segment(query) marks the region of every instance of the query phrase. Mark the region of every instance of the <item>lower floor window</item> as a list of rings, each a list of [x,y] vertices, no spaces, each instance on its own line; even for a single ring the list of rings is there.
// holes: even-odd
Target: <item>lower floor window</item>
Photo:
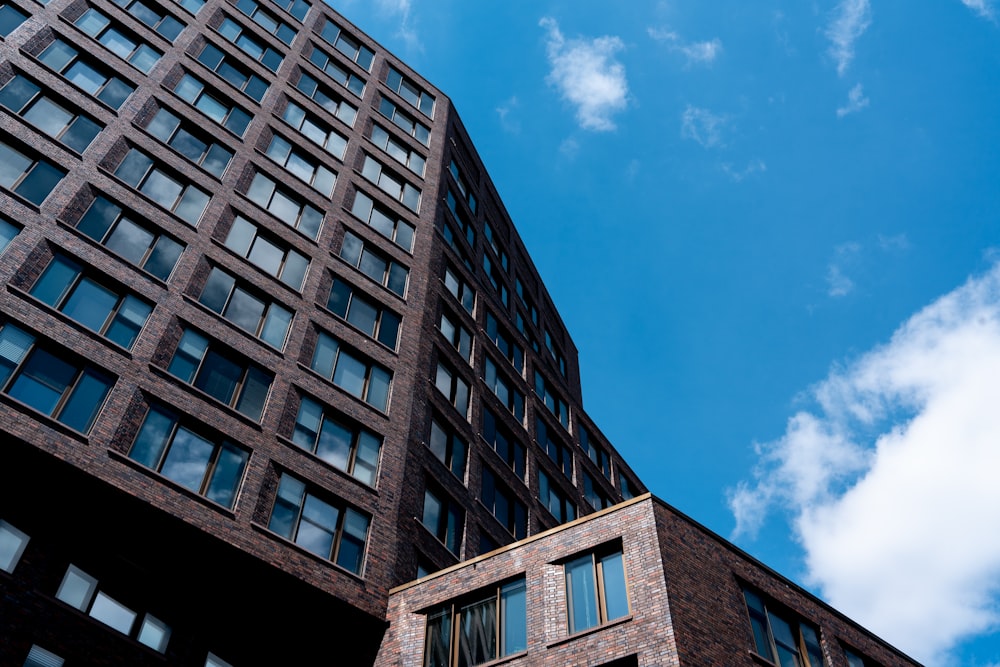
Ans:
[[[29,540],[29,536],[16,528],[4,520],[0,520],[0,570],[10,573],[14,570]]]
[[[585,554],[565,563],[565,568],[569,630],[571,634],[583,631],[628,615],[629,608],[621,545]]]
[[[424,667],[471,667],[527,650],[526,593],[525,579],[519,579],[490,589],[470,599],[448,604],[430,613],[428,617]]]
[[[24,667],[62,667],[64,662],[63,658],[52,652],[44,649],[34,644],[29,651],[28,655],[24,663]]]
[[[332,503],[322,499],[307,489],[305,483],[287,474],[282,474],[280,483],[268,526],[271,531],[294,542],[305,549],[356,574],[361,574],[368,531],[371,518],[352,508]]]
[[[784,667],[822,667],[824,663],[817,628],[800,621],[794,614],[770,604],[754,591],[743,589],[757,654]]]

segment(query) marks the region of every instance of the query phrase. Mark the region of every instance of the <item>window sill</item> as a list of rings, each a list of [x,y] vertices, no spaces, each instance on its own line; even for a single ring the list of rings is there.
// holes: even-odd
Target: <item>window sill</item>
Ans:
[[[319,379],[326,385],[335,389],[338,395],[345,397],[381,417],[384,419],[389,419],[388,409],[383,411],[368,403],[362,399],[334,384],[331,379],[321,374],[314,370],[309,366],[299,361],[298,366],[301,370],[305,371],[311,376]],[[391,404],[391,395],[390,393],[389,404]]]
[[[350,571],[325,558],[314,553],[302,547],[289,539],[275,533],[266,526],[255,521],[251,521],[250,524],[253,529],[265,535],[269,538],[285,545],[327,567],[339,573],[347,576],[364,585],[366,581],[363,576]],[[367,544],[365,556],[367,562]]]
[[[275,437],[280,442],[286,445],[291,449],[304,455],[310,460],[323,467],[323,468],[352,483],[360,486],[364,491],[377,496],[378,492],[376,487],[367,484],[361,481],[349,473],[327,462],[314,453],[301,447],[290,439],[280,434]],[[376,473],[376,481],[378,476]]]
[[[318,239],[323,231],[323,224],[326,220],[326,215],[324,212],[323,222],[321,222],[316,238],[310,237],[297,228],[292,226],[280,219],[276,217],[268,210],[262,207],[248,197],[246,193],[235,191],[235,193],[238,197],[252,205],[255,210],[260,212],[277,222],[281,229],[287,229],[293,232],[310,243],[314,246],[318,245]],[[268,178],[275,182],[276,186],[280,181],[273,179],[271,173],[260,169],[257,165],[254,165],[254,173],[264,174]],[[251,219],[256,220],[255,214],[245,214]],[[236,213],[242,213],[244,212],[236,208]],[[317,209],[322,213],[322,209]]]
[[[185,50],[184,55],[192,62],[197,63],[198,68],[205,72],[218,82],[224,84],[224,90],[231,90],[252,103],[259,108],[263,99],[271,89],[274,84],[274,73],[255,61],[248,62],[249,56],[225,39],[221,44],[209,39],[202,33],[201,37],[205,44],[213,46],[224,54],[224,61],[227,57],[231,62],[235,61],[242,65],[246,64],[250,65],[252,74],[259,77],[267,83],[268,87],[259,101],[255,99],[241,89],[235,86],[215,71],[209,68],[198,60],[198,58]],[[215,85],[215,89],[219,89],[219,85]],[[228,49],[233,48],[237,53]]]
[[[398,294],[381,283],[377,282],[359,269],[342,258],[340,254],[331,250],[330,255],[338,262],[363,280],[368,284],[376,286],[382,292],[396,300],[406,302],[408,297]],[[370,245],[372,244],[372,239],[362,238],[362,241]],[[379,245],[374,246],[385,255],[383,247]],[[410,287],[408,275],[406,288],[406,292],[409,292]],[[350,231],[355,232],[360,231],[352,227]],[[391,260],[395,262],[395,259],[388,255]],[[367,234],[368,225],[366,229],[364,233]],[[408,272],[410,267],[405,267]]]
[[[566,637],[546,644],[546,648],[551,648],[575,641],[584,637],[631,622],[633,619],[633,614],[629,614],[620,618],[614,620],[570,635]]]
[[[342,318],[331,311],[326,304],[316,301],[314,305],[316,306],[317,310],[330,316],[340,325],[345,326],[363,336],[368,340],[375,344],[380,348],[392,354],[393,356],[398,358],[398,351],[387,346],[383,343],[374,338],[369,334],[363,331],[345,319]],[[396,315],[395,311],[385,308],[391,312]],[[400,315],[400,326],[402,322],[402,318]]]
[[[132,122],[132,127],[151,139],[155,143],[168,151],[173,155],[181,160],[197,169],[202,176],[214,182],[218,185],[222,183],[222,177],[214,174],[206,170],[202,165],[195,163],[175,149],[174,147],[149,133],[146,128],[141,126],[137,122]],[[228,171],[230,165],[225,169]],[[164,108],[161,103],[160,108]],[[171,112],[174,110],[166,109]],[[231,158],[230,163],[232,162],[233,158]]]
[[[172,96],[176,100],[183,104],[188,108],[193,110],[198,114],[209,120],[212,124],[213,128],[218,129],[240,140],[242,140],[247,131],[244,131],[244,135],[240,135],[210,118],[199,109],[179,96],[174,90],[167,88],[165,84],[161,84],[161,88]],[[182,67],[182,71],[188,73],[190,69]],[[252,122],[248,123],[247,130]],[[234,106],[240,108],[234,102]]]
[[[89,444],[89,436],[70,427],[65,425],[49,415],[41,412],[29,405],[11,397],[5,393],[0,393],[0,403],[7,405],[22,412],[26,412],[33,418],[46,424],[51,428],[71,437],[79,441],[84,444]],[[94,421],[96,422],[104,408],[103,404]]]
[[[152,76],[150,74],[163,58],[163,52],[147,71],[143,71],[131,62],[119,56],[92,36],[81,29],[72,21],[61,14],[57,18],[89,43],[91,48],[85,49],[87,53],[95,57],[104,65],[108,66],[117,73],[121,71],[121,67],[109,63],[116,63],[123,64],[135,72],[145,77]],[[154,45],[145,40],[148,39],[133,30],[116,18],[112,18],[111,25],[113,29],[120,27],[124,28],[123,32],[129,33],[143,44],[152,48]],[[100,52],[104,52],[107,57],[101,57]],[[161,36],[157,35],[158,39],[163,40]],[[108,57],[114,59],[109,62]]]
[[[203,305],[201,302],[187,294],[182,294],[182,298],[188,303],[225,325],[229,329],[260,346],[269,352],[284,357],[283,349],[276,348],[238,326],[228,319],[215,311]],[[288,332],[286,332],[286,343],[288,336]],[[288,329],[291,330],[291,322]]]
[[[180,217],[173,211],[166,208],[138,189],[129,184],[120,178],[111,170],[98,164],[98,170],[104,173],[117,184],[143,201],[155,207],[158,211],[165,212],[169,218],[189,229],[197,229],[210,205],[213,198],[211,194],[201,215],[196,222],[189,222]],[[162,172],[174,177],[180,172],[161,160],[154,159],[153,164],[154,168],[167,164],[167,172]],[[131,149],[135,148],[135,144],[126,142],[126,145]],[[197,187],[193,182],[187,181],[189,186]]]
[[[120,107],[113,107],[70,81],[62,73],[58,72],[39,60],[37,56],[41,54],[56,39],[65,39],[65,34],[52,30],[53,39],[37,50],[37,54],[30,52],[23,48],[19,49],[22,54],[30,58],[48,72],[68,83],[72,88],[81,93],[88,99],[116,116],[120,115]],[[133,71],[115,70],[115,76],[123,75],[121,79],[133,87],[133,91],[129,96],[133,95],[138,87]],[[79,51],[92,55],[89,50],[82,49],[79,43],[72,41],[67,42]],[[135,67],[129,67],[136,72]],[[89,35],[85,37],[90,41]],[[126,105],[123,100],[122,106]]]
[[[193,395],[222,410],[229,415],[259,431],[263,430],[260,422],[254,420],[241,413],[232,407],[223,403],[209,394],[181,380],[172,374],[165,368],[157,365],[151,362],[149,366],[150,371],[162,378],[171,382],[183,390]],[[262,418],[267,407],[262,410]]]
[[[290,294],[294,299],[302,299],[302,291],[298,290],[283,282],[277,277],[265,271],[244,256],[242,256],[226,246],[224,242],[214,238],[210,238],[211,242],[220,249],[237,259],[243,264],[250,267],[257,273],[262,276],[266,277],[269,283],[276,286]],[[303,276],[303,285],[306,281],[308,276]],[[294,249],[298,252],[298,247]],[[268,231],[274,231],[269,229]]]
[[[96,248],[119,261],[123,262],[132,269],[136,270],[160,288],[167,289],[167,282],[156,277],[110,250],[104,245],[79,231],[76,227],[60,217],[56,217],[56,224],[73,234],[77,238],[91,246]],[[128,212],[128,208],[123,208],[123,213]]]
[[[118,451],[109,449],[108,451],[109,457],[142,473],[154,479],[213,510],[217,511],[232,519],[236,518],[235,510],[221,505],[179,484],[175,481],[135,461]],[[239,493],[233,507],[239,502]]]

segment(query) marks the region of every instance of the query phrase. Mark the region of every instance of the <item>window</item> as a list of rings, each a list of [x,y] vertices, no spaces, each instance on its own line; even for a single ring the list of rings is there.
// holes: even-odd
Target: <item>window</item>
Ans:
[[[511,382],[498,372],[495,364],[488,356],[486,359],[484,380],[487,386],[497,397],[500,401],[514,416],[518,421],[522,421],[524,417],[524,409],[525,397],[521,392],[511,386]]]
[[[297,230],[309,238],[315,240],[318,236],[323,219],[323,213],[309,204],[302,202],[282,188],[277,187],[276,182],[259,171],[255,175],[246,195],[252,201],[269,212],[278,219],[290,227]]]
[[[427,445],[433,454],[460,479],[464,479],[468,448],[468,444],[443,421],[434,416],[431,421],[430,436]]]
[[[469,667],[486,663],[527,650],[526,584],[524,578],[513,581],[487,589],[458,602],[448,604],[428,614],[424,666],[429,667]]]
[[[501,272],[494,264],[489,253],[484,253],[483,258],[483,267],[487,275],[489,281],[505,307],[509,307],[509,292],[507,287],[503,280]]]
[[[273,72],[277,70],[283,59],[283,55],[274,49],[262,43],[241,25],[229,17],[225,17],[217,29],[220,34],[242,51],[252,60],[260,63]]]
[[[318,337],[311,363],[311,368],[345,391],[363,400],[381,411],[386,412],[392,375],[390,371],[362,357],[356,352],[347,348],[336,339],[322,331]]]
[[[160,653],[165,653],[170,636],[170,627],[149,613],[145,614],[141,622],[137,623],[138,613],[107,594],[103,589],[99,589],[97,579],[71,564],[68,568],[57,592],[56,597],[63,602],[85,613],[115,630],[133,638]]]
[[[271,374],[258,367],[243,360],[229,350],[191,329],[185,329],[168,368],[171,374],[222,403],[235,409],[254,421],[259,421],[273,378]]]
[[[435,386],[458,411],[463,417],[467,419],[470,394],[468,383],[459,375],[440,361],[438,361],[435,378]]]
[[[205,662],[204,667],[232,667],[232,665],[210,652],[209,652],[206,658]]]
[[[13,571],[20,559],[29,540],[29,536],[6,521],[0,519],[0,570],[10,573]]]
[[[289,101],[286,106],[282,116],[283,120],[311,141],[338,159],[342,161],[346,150],[348,139],[296,104]]]
[[[144,73],[148,73],[161,57],[162,53],[141,41],[138,37],[121,29],[117,23],[101,12],[94,8],[89,8],[73,22],[81,30],[92,37],[117,56],[131,64]]]
[[[517,541],[527,536],[527,508],[525,504],[518,500],[511,490],[499,481],[494,474],[488,467],[484,466],[482,470],[482,479],[481,500],[494,516]]]
[[[556,519],[560,524],[576,519],[576,507],[543,470],[539,470],[539,496],[542,503]]]
[[[391,349],[396,348],[400,323],[400,316],[388,310],[369,298],[361,291],[339,278],[334,278],[327,304],[328,309],[363,332]]]
[[[27,657],[22,667],[61,667],[64,663],[63,658],[36,645],[32,645]]]
[[[523,372],[524,353],[520,346],[513,342],[511,337],[498,323],[497,319],[489,312],[486,313],[486,332],[489,337],[495,344],[497,348],[519,373]]]
[[[407,114],[398,108],[396,104],[386,97],[382,97],[379,106],[379,112],[407,134],[415,139],[425,146],[429,146],[430,138],[430,129]]]
[[[248,289],[232,275],[217,267],[213,267],[199,298],[200,303],[266,343],[278,349],[282,349],[292,318],[292,312],[270,299]]]
[[[173,42],[186,25],[164,10],[158,6],[139,0],[112,0],[138,20],[155,31],[169,41]]]
[[[515,278],[515,290],[519,299],[528,311],[532,322],[537,325],[539,320],[538,311],[520,278]],[[523,334],[524,330],[523,327],[519,326],[519,328]]]
[[[350,424],[334,411],[308,398],[302,397],[292,436],[293,442],[333,466],[350,474],[363,483],[372,487],[375,483],[382,438],[369,430]]]
[[[276,4],[300,21],[303,21],[308,12],[311,7],[310,3],[300,0],[274,0]],[[238,5],[247,0],[239,0]]]
[[[596,510],[600,510],[609,507],[613,504],[609,497],[601,488],[589,473],[583,471],[583,487],[585,500]]]
[[[550,354],[552,359],[556,362],[560,373],[564,378],[566,375],[566,362],[564,357],[555,344],[551,333],[547,328],[544,333],[545,337],[545,345]]]
[[[331,197],[336,183],[336,174],[311,157],[307,154],[295,149],[291,143],[279,135],[274,134],[268,147],[266,153],[273,161],[326,197]]]
[[[801,622],[791,613],[765,602],[761,596],[747,588],[743,590],[754,639],[756,653],[767,660],[786,667],[822,667],[824,663],[820,646],[818,632],[815,627]]]
[[[18,115],[41,131],[59,141],[75,152],[82,153],[104,127],[86,116],[69,109],[62,103],[54,99],[37,84],[20,74],[16,74],[0,91],[0,103],[13,113]]]
[[[489,409],[484,407],[483,412],[482,437],[496,452],[519,479],[524,479],[526,472],[526,447],[514,437],[510,431],[502,425],[499,420]]]
[[[623,473],[619,473],[619,481],[621,496],[626,500],[633,498],[637,495],[638,491],[637,486],[628,479]]]
[[[436,488],[428,487],[425,491],[422,521],[423,525],[443,543],[449,551],[458,556],[461,544],[463,516],[459,505]]]
[[[429,117],[433,116],[435,99],[425,91],[423,91],[394,67],[390,65],[387,77],[386,84],[390,89],[397,93],[404,99]]]
[[[378,124],[372,124],[371,141],[382,149],[394,159],[418,176],[423,177],[426,162],[425,157],[401,143]]]
[[[6,3],[0,4],[0,37],[6,38],[29,17],[16,6]]]
[[[37,299],[123,348],[131,349],[153,308],[152,304],[129,293],[120,286],[84,273],[83,266],[65,256],[56,254],[29,292]]]
[[[57,37],[38,57],[40,61],[64,77],[68,81],[105,104],[117,110],[135,89],[132,84],[115,76],[104,64],[96,64],[92,56],[80,54],[75,47]]]
[[[349,90],[356,95],[360,97],[363,93],[365,86],[365,81],[359,77],[340,66],[335,59],[321,49],[313,47],[309,56],[309,60],[320,69],[326,73],[329,77]]]
[[[84,433],[90,430],[114,382],[113,378],[95,368],[71,358],[61,349],[38,345],[34,336],[11,324],[2,324],[0,328],[0,389],[10,397],[50,417],[75,430]]]
[[[871,660],[850,649],[845,648],[844,651],[847,662],[849,667],[879,667],[878,663]],[[810,663],[810,667],[822,666],[822,662]],[[821,653],[817,652],[816,658],[821,658]]]
[[[188,11],[192,14],[197,15],[207,0],[173,0],[179,5]]]
[[[225,241],[225,246],[246,259],[265,272],[275,277],[293,289],[300,290],[309,264],[309,258],[295,250],[287,247],[285,243],[270,235],[260,227],[241,215],[237,215]]]
[[[401,297],[405,294],[408,275],[408,269],[395,261],[388,258],[368,246],[362,239],[350,232],[345,232],[340,254],[342,259],[359,270],[374,281],[386,287],[391,291]]]
[[[400,202],[415,213],[419,211],[421,193],[420,190],[400,178],[392,172],[386,170],[382,164],[370,156],[366,154],[362,170],[362,175],[390,196]]]
[[[569,411],[567,403],[553,391],[551,383],[547,382],[539,371],[535,370],[534,374],[535,380],[535,392],[542,399],[544,404],[549,410],[559,421],[562,426],[567,429],[569,428]]]
[[[546,423],[540,416],[536,418],[536,441],[546,452],[550,459],[554,461],[568,479],[572,479],[573,469],[572,453],[568,446],[564,444],[550,434]]]
[[[246,450],[227,440],[205,437],[182,425],[179,416],[171,411],[157,407],[151,407],[147,414],[128,455],[132,459],[195,493],[229,509],[234,506],[249,456]]]
[[[348,125],[353,127],[357,114],[357,109],[339,96],[334,94],[324,87],[320,86],[316,79],[303,72],[295,85],[297,89],[321,106],[325,110]]]
[[[477,200],[472,188],[465,179],[456,161],[452,159],[449,166],[449,170],[454,178],[457,186],[464,200],[465,200],[474,215],[477,211]]]
[[[204,82],[190,74],[185,73],[176,85],[174,91],[178,96],[196,108],[217,123],[239,136],[243,136],[252,118],[248,112],[227,100],[224,96],[208,88]]]
[[[121,207],[102,196],[98,195],[76,225],[78,230],[128,261],[161,280],[165,280],[169,277],[184,246],[153,227],[133,221],[133,215],[124,211]]]
[[[0,253],[2,253],[14,238],[19,234],[21,227],[10,222],[0,217]]]
[[[457,243],[457,236],[452,227],[449,221],[445,219],[440,230],[447,244],[458,257],[467,269],[474,274],[475,269],[468,256],[467,250]]]
[[[508,272],[509,268],[509,259],[507,253],[500,244],[492,225],[488,221],[484,221],[484,235],[497,258],[503,270]]]
[[[44,159],[38,159],[28,156],[4,142],[0,140],[0,185],[35,205],[40,205],[68,172]]]
[[[468,313],[473,313],[475,298],[475,292],[450,266],[445,269],[444,282],[446,288],[462,305]]]
[[[596,464],[603,474],[608,480],[612,479],[611,463],[608,453],[600,446],[594,442],[586,428],[580,426],[578,429],[581,447],[588,455],[591,460]]]
[[[565,563],[566,591],[570,635],[629,615],[629,608],[622,548],[618,545],[580,556]]]
[[[233,151],[203,134],[200,130],[192,129],[187,121],[182,122],[180,118],[165,108],[160,108],[146,127],[147,132],[170,146],[192,162],[220,179],[233,159]]]
[[[470,247],[474,247],[475,243],[476,234],[474,226],[465,210],[457,204],[457,199],[454,194],[451,187],[448,187],[446,195],[446,205],[453,215],[459,224]],[[444,234],[448,235],[447,225]],[[453,242],[449,241],[454,246]]]
[[[366,544],[371,518],[339,501],[328,501],[308,490],[305,483],[283,472],[268,526],[270,530],[309,551],[359,576],[362,572]]]
[[[280,20],[264,9],[254,0],[237,0],[235,4],[238,9],[258,25],[287,45],[291,44],[297,32],[294,28]],[[302,13],[303,18],[310,5],[300,2],[295,2],[294,5],[304,5],[305,9]],[[293,2],[285,2],[285,6],[291,6]]]
[[[372,50],[362,44],[355,38],[342,30],[334,23],[328,19],[324,25],[321,32],[322,37],[339,51],[361,67],[366,71],[370,71],[374,56]]]
[[[192,226],[197,224],[210,199],[209,193],[168,173],[155,163],[153,159],[138,149],[131,148],[114,173],[119,178],[127,184],[145,195]]]
[[[367,224],[373,229],[392,241],[399,247],[408,252],[412,250],[413,239],[415,231],[413,225],[395,215],[380,205],[375,203],[373,199],[359,190],[356,193],[351,213]]]
[[[234,64],[234,58],[226,55],[218,48],[207,41],[197,57],[198,61],[227,81],[232,86],[241,91],[257,102],[261,101],[268,88],[268,82],[240,65]]]
[[[466,361],[471,361],[472,334],[465,327],[461,325],[459,320],[446,311],[442,310],[441,317],[439,323],[439,330],[452,347],[454,347]]]

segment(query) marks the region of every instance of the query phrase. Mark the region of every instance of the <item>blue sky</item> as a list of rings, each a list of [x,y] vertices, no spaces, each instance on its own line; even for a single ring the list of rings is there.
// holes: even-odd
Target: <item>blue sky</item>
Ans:
[[[793,578],[926,664],[1000,665],[1000,441],[1000,53],[1000,4],[990,0],[734,0],[463,2],[455,0],[347,0],[333,5],[452,97],[580,351],[586,409],[654,493]]]

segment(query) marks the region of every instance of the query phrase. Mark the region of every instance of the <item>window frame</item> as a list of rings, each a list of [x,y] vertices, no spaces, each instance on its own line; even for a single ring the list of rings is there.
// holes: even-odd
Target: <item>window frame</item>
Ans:
[[[329,465],[350,475],[367,486],[376,487],[384,438],[347,417],[337,410],[306,395],[301,395],[290,440],[296,445]],[[303,413],[307,410],[312,410],[312,414],[306,416],[315,420],[314,424],[305,423]],[[327,435],[335,430],[340,431],[331,436]],[[337,449],[325,450],[332,445]],[[343,450],[346,438],[346,455]],[[370,455],[374,449],[373,460]]]
[[[617,541],[563,561],[567,615],[567,628],[571,636],[603,626],[623,618],[628,618],[631,613],[630,587],[625,564],[623,545]],[[586,605],[587,618],[577,618],[580,607],[576,598],[581,594],[587,594],[589,588],[590,596],[581,602]],[[584,577],[589,573],[589,581],[581,581],[585,585],[580,588],[573,586],[573,577],[578,572]],[[622,591],[613,591],[612,587],[622,585]],[[624,597],[624,611],[620,608]]]
[[[72,43],[55,34],[54,39],[41,50],[34,58],[91,98],[112,109],[120,111],[125,102],[136,90],[136,86],[131,80],[118,77],[112,69],[103,63],[96,63],[92,55],[81,51]],[[72,71],[78,68],[86,68],[95,79],[100,76],[104,80],[91,90],[84,88],[78,81],[77,74]],[[82,80],[87,81],[86,75]]]
[[[393,372],[345,344],[338,338],[323,330],[319,330],[309,366],[313,371],[345,392],[384,413],[388,413],[392,390]],[[348,379],[361,380],[360,390],[356,392],[351,385],[345,384]],[[358,378],[356,371],[360,368],[364,368],[363,377]],[[339,366],[347,360],[347,366]],[[343,379],[338,381],[338,375]]]
[[[32,78],[15,69],[12,76],[0,89],[0,100],[9,98],[11,103],[20,102],[20,106],[16,109],[5,102],[0,101],[3,107],[36,129],[57,141],[67,148],[79,154],[84,152],[106,126],[95,120],[90,115],[78,110],[75,105],[54,94],[52,90],[39,84]],[[46,118],[52,106],[65,113],[69,118],[57,131],[52,126],[40,124],[32,112],[41,109],[43,104],[48,104],[50,109],[41,111]],[[12,85],[27,86],[35,90],[28,96],[22,92],[20,97],[14,97],[17,93],[13,91]],[[74,129],[84,132],[81,136],[74,135]]]
[[[435,537],[455,556],[459,557],[464,536],[464,513],[460,505],[448,494],[435,485],[428,482],[425,489],[421,518],[421,524]],[[429,515],[428,497],[438,504],[437,512]]]
[[[752,639],[752,651],[758,656],[776,664],[785,665],[788,658],[793,659],[798,667],[825,667],[825,662],[820,642],[819,627],[806,621],[783,605],[773,602],[764,594],[746,585],[741,585]],[[780,637],[775,634],[774,627],[776,621],[784,626]],[[806,635],[812,635],[811,641]],[[815,658],[818,664],[813,664]]]

